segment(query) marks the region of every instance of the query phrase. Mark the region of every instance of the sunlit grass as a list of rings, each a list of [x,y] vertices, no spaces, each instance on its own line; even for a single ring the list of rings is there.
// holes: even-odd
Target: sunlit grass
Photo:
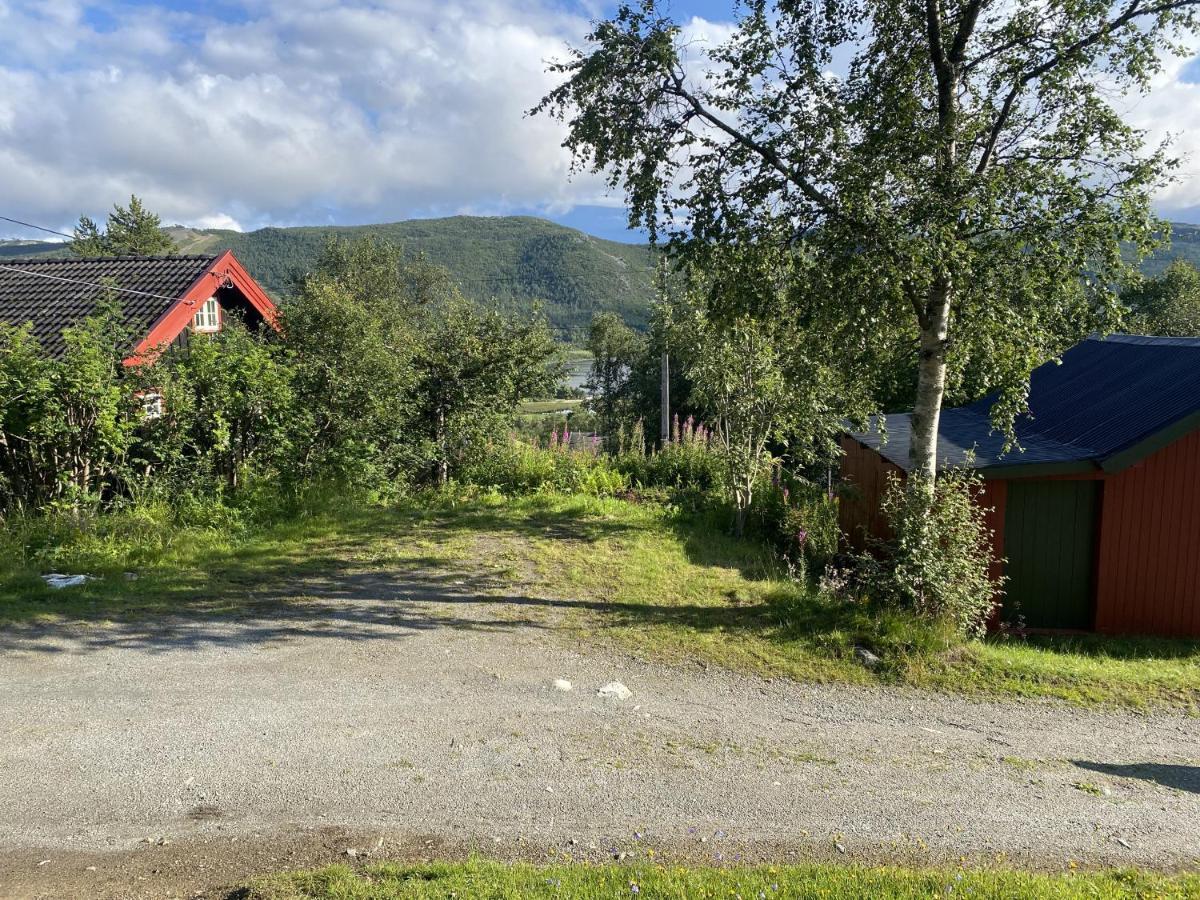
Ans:
[[[85,524],[48,520],[13,523],[0,537],[0,622],[87,622],[171,613],[219,616],[302,593],[307,579],[331,579],[360,570],[451,570],[482,575],[477,588],[502,605],[507,597],[521,597],[521,616],[536,617],[578,639],[661,660],[705,663],[740,671],[807,681],[904,685],[986,696],[1056,698],[1080,704],[1200,708],[1200,642],[1098,637],[961,642],[948,630],[905,615],[821,596],[807,582],[789,579],[761,543],[733,540],[720,513],[679,510],[659,504],[579,496],[538,495],[515,499],[477,491],[471,495],[446,493],[386,506],[328,502],[256,522],[222,509],[183,517],[161,504],[115,513]],[[100,578],[83,587],[51,592],[38,576],[49,571],[90,573]],[[882,659],[877,669],[868,670],[855,657],[855,647],[866,647]]]
[[[1130,871],[1042,875],[1004,870],[955,870],[859,867],[823,865],[716,868],[645,865],[513,865],[473,861],[410,866],[384,865],[357,872],[341,866],[262,879],[247,889],[247,900],[394,900],[413,898],[572,898],[578,900],[609,898],[793,898],[874,898],[886,900],[965,896],[995,900],[1037,897],[1051,900],[1149,898],[1165,900],[1198,896],[1200,880],[1197,876],[1159,876]]]

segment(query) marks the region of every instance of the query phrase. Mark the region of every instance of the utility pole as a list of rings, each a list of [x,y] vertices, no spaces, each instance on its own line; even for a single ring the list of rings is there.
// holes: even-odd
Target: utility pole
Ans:
[[[661,414],[661,443],[665,446],[670,440],[670,379],[669,356],[668,351],[664,349],[661,360],[661,387],[660,392]]]

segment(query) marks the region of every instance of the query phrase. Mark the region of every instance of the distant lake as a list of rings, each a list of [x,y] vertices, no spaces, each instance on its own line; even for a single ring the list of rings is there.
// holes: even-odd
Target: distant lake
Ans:
[[[586,389],[586,383],[591,372],[592,358],[573,359],[569,360],[567,364],[567,375],[564,382],[571,388]]]

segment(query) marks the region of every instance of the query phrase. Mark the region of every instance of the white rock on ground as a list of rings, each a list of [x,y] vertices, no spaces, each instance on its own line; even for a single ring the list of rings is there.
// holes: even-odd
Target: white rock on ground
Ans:
[[[558,690],[564,692],[568,692],[572,690],[572,685],[570,681],[565,679],[559,678],[554,681],[554,687]]]
[[[603,685],[597,692],[597,696],[607,699],[614,699],[623,701],[628,699],[632,696],[632,692],[624,685],[620,682],[614,681]]]

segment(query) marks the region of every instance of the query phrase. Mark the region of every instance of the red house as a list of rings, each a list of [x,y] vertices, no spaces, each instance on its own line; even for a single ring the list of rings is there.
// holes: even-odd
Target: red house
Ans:
[[[1020,450],[1004,452],[1004,438],[990,427],[991,396],[964,408],[943,410],[938,437],[939,465],[971,465],[986,479],[982,502],[989,510],[995,573],[1005,574],[1005,613],[1037,629],[1200,637],[1200,339],[1115,336],[1088,339],[1032,373],[1028,413],[1016,422]],[[878,504],[890,474],[903,477],[908,464],[910,416],[901,414],[885,416],[886,441],[878,428],[842,436],[842,479],[850,488],[840,507],[841,526],[851,544],[861,547],[867,535],[883,536],[886,529]]]
[[[275,327],[276,310],[273,302],[229,250],[217,255],[183,255],[140,257],[54,258],[0,260],[0,322],[16,326],[32,323],[32,331],[46,352],[56,357],[64,352],[63,330],[89,317],[109,292],[120,301],[125,324],[138,336],[125,362],[127,366],[152,357],[155,352],[170,344],[185,346],[194,335],[221,331],[228,316],[237,314],[250,327]]]

